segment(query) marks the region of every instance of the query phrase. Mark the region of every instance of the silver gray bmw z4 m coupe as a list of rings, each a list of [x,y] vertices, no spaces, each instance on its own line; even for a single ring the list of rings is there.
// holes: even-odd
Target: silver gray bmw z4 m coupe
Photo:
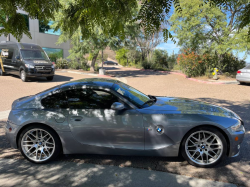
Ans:
[[[239,116],[228,109],[202,102],[183,98],[166,97],[146,95],[128,85],[116,80],[93,78],[69,82],[52,88],[38,94],[18,99],[13,102],[11,111],[6,126],[6,134],[13,148],[19,149],[24,157],[30,161],[36,163],[45,163],[54,159],[61,153],[68,154],[96,154],[131,155],[173,157],[181,155],[191,164],[198,167],[211,167],[222,161],[226,156],[231,157],[238,156],[240,151],[240,145],[244,137],[245,131],[243,122]]]

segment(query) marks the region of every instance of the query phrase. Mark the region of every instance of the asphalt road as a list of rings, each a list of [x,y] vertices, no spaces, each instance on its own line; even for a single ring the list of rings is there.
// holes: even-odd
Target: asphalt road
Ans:
[[[219,165],[214,168],[196,168],[190,165],[181,158],[142,157],[113,156],[103,155],[68,155],[62,156],[56,161],[64,162],[91,163],[101,165],[113,165],[117,166],[139,168],[161,171],[194,177],[232,183],[244,186],[250,186],[250,85],[219,85],[205,84],[191,81],[177,75],[155,72],[146,72],[123,68],[110,67],[107,72],[115,77],[123,78],[130,85],[147,94],[163,96],[186,97],[208,102],[226,107],[236,112],[245,121],[246,135],[241,147],[241,152],[239,156],[235,158],[227,158]],[[11,76],[5,77],[5,81],[0,80],[0,88],[5,88],[4,93],[4,97],[1,92],[0,102],[0,106],[7,110],[10,108],[9,104],[15,99],[29,93],[37,92],[51,86],[62,83],[66,81],[77,79],[88,76],[69,73],[60,73],[56,79],[50,83],[43,81],[36,80],[28,83],[23,83],[18,79]],[[0,158],[6,158],[23,159],[19,152],[10,148],[3,131],[4,120],[0,124]]]

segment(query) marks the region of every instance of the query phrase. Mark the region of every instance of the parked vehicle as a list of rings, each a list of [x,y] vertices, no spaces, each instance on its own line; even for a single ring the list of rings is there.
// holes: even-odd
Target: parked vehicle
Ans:
[[[248,65],[244,68],[237,71],[236,80],[241,84],[250,83],[250,64]]]
[[[102,65],[117,65],[119,64],[113,61],[106,61],[102,63],[104,64]]]
[[[243,140],[245,132],[243,122],[239,116],[233,112],[225,108],[189,99],[146,95],[139,91],[117,80],[92,78],[69,82],[52,88],[35,95],[21,98],[13,102],[6,126],[6,134],[10,142],[12,147],[19,149],[24,157],[30,161],[36,163],[44,163],[56,158],[61,151],[65,154],[99,154],[132,155],[150,156],[173,157],[181,155],[191,164],[198,167],[211,167],[222,161],[226,156],[233,157],[238,156],[240,151],[240,146]]]
[[[45,52],[39,45],[33,44],[24,43],[10,42],[1,42],[0,45],[0,53],[2,57],[3,63],[3,70],[0,66],[0,76],[6,74],[4,73],[8,73],[20,76],[21,80],[25,82],[26,82],[29,77],[46,77],[49,81],[53,80],[53,78],[55,71],[54,66],[50,61],[50,60]]]

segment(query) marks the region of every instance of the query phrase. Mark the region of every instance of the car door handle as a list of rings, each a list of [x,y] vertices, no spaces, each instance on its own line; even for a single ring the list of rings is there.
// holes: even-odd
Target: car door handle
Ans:
[[[76,121],[77,122],[82,121],[83,117],[79,116],[73,116],[69,119],[71,119],[71,121]]]

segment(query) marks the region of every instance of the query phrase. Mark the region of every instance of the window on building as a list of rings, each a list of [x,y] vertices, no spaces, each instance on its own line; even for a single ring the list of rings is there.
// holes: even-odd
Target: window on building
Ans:
[[[57,48],[43,48],[43,49],[47,54],[52,62],[56,62],[56,59],[61,58],[63,58],[63,49]]]
[[[51,29],[51,25],[53,25],[54,21],[49,21],[48,24],[43,21],[39,20],[39,32],[42,33],[50,34],[55,35],[59,35],[61,34],[60,30],[55,31],[52,27]]]

